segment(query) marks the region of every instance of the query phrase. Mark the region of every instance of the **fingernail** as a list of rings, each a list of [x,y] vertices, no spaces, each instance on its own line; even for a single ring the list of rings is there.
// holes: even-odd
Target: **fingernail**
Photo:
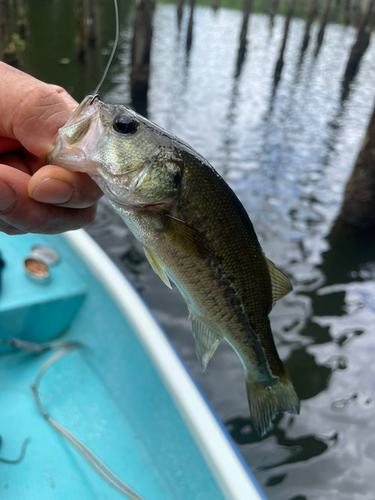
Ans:
[[[7,184],[4,181],[0,180],[0,211],[5,211],[11,208],[15,203],[17,198],[16,195],[15,191]]]
[[[45,203],[56,204],[62,204],[68,202],[73,197],[74,193],[74,188],[69,184],[61,180],[53,178],[45,178],[36,185],[31,194],[32,198],[37,201]]]

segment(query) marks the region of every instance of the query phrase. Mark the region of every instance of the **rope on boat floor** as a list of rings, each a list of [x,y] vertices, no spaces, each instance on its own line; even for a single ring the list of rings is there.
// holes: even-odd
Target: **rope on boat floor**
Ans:
[[[55,354],[48,359],[42,366],[38,373],[34,382],[31,387],[36,404],[40,412],[46,421],[59,433],[73,445],[96,471],[104,479],[113,487],[126,496],[131,500],[146,500],[124,482],[105,465],[84,443],[77,438],[69,431],[50,416],[44,408],[40,400],[39,393],[39,387],[41,379],[49,368],[59,360],[72,351],[82,346],[79,342],[73,341],[50,343],[41,344],[11,338],[13,339],[0,339],[0,344],[7,344],[19,349],[38,354],[50,350],[59,350]],[[10,461],[0,458],[0,462],[11,463],[19,463],[24,457],[29,438],[27,438],[22,447],[20,457],[15,461]]]
[[[2,463],[12,465],[16,465],[21,463],[25,456],[27,446],[30,442],[30,438],[26,438],[23,443],[21,449],[19,457],[16,459],[9,459],[1,458],[0,456],[0,463]],[[2,443],[2,438],[0,435],[0,447]]]

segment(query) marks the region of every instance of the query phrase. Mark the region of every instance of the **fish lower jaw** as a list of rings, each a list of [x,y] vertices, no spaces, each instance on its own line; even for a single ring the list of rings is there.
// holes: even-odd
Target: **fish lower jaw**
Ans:
[[[83,150],[76,148],[69,151],[65,150],[60,151],[59,147],[60,145],[59,142],[55,149],[47,156],[46,160],[47,164],[55,165],[66,169],[70,171],[85,172],[83,173],[91,174],[96,173],[97,167],[95,163],[89,160]]]
[[[116,208],[134,211],[162,211],[169,209],[171,204],[175,200],[170,200],[170,199],[157,201],[137,200],[133,193],[131,182],[127,181],[126,175],[122,176],[112,176],[107,173],[103,174],[99,166],[97,173],[90,175],[102,190],[111,204]]]
[[[121,209],[134,212],[152,212],[164,211],[166,207],[170,204],[165,202],[145,203],[136,203],[124,201],[122,198],[117,196],[107,189],[103,189],[103,186],[99,184],[105,195],[113,207],[117,209]]]

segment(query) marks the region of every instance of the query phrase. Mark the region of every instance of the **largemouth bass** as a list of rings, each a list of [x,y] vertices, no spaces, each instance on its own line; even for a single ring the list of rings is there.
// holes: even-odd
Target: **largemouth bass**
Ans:
[[[280,412],[299,413],[299,400],[275,346],[268,316],[274,303],[292,289],[290,281],[264,254],[247,213],[235,194],[209,163],[188,145],[163,129],[122,105],[107,105],[97,97],[88,96],[75,111],[65,126],[59,130],[57,145],[47,159],[48,163],[87,173],[98,183],[112,206],[119,214],[142,246],[153,269],[167,286],[176,285],[186,302],[190,315],[198,359],[204,371],[221,340],[225,339],[237,353],[244,367],[251,418],[257,432],[262,435],[268,430],[275,415]]]

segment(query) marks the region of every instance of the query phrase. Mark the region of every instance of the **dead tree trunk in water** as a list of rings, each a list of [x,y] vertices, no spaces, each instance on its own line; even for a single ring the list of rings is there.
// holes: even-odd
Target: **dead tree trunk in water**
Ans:
[[[365,14],[364,15],[362,22],[358,30],[356,41],[352,47],[351,51],[345,71],[344,78],[347,81],[353,78],[356,73],[361,59],[369,44],[370,40],[371,33],[374,23],[374,17],[373,12],[374,8],[375,0],[370,0]]]
[[[2,48],[3,52],[2,57],[3,62],[18,68],[20,67],[20,57],[19,50],[23,49],[17,46],[19,42],[19,36],[15,34],[13,7],[11,0],[0,0],[0,31]]]
[[[285,49],[288,36],[290,22],[292,15],[294,4],[294,0],[289,0],[287,10],[285,21],[284,34],[280,52],[279,58],[276,65],[274,77],[275,82],[276,86],[280,79],[282,70],[284,63],[283,57]]]
[[[317,16],[319,4],[319,0],[311,0],[310,5],[309,11],[307,17],[303,41],[301,49],[301,52],[304,52],[307,48],[309,43],[310,37],[310,32],[312,24]]]
[[[177,0],[177,16],[178,28],[182,27],[181,26],[182,17],[183,13],[184,0]]]
[[[270,10],[269,8],[270,21],[271,29],[274,25],[274,19],[278,10],[279,0],[270,0]]]
[[[252,9],[252,5],[253,1],[251,0],[244,0],[243,5],[243,21],[240,34],[240,47],[239,52],[244,56],[246,48],[246,43],[248,24],[249,17]]]
[[[345,10],[344,26],[349,26],[350,22],[351,14],[351,0],[346,0],[344,8]]]
[[[192,43],[193,27],[193,20],[194,14],[195,0],[190,0],[190,14],[187,32],[186,44],[186,48],[187,52],[189,52],[191,48]]]
[[[246,52],[247,32],[248,22],[249,18],[252,8],[252,0],[244,0],[243,5],[243,21],[241,30],[240,34],[238,54],[237,53],[236,71],[235,76],[237,79],[240,75],[245,57]]]
[[[149,82],[150,59],[152,36],[152,21],[155,4],[155,0],[137,0],[136,7],[136,11],[134,23],[134,29],[132,53],[131,86],[131,93],[133,101],[146,100]]]
[[[89,48],[96,47],[99,39],[99,9],[98,0],[75,0],[76,33],[75,40],[75,44],[77,56],[80,62],[84,62],[93,55],[89,52]]]
[[[340,217],[351,224],[355,226],[373,230],[375,229],[375,106],[374,108],[368,128],[354,167],[353,171],[345,189],[344,200],[341,210]]]
[[[354,0],[353,11],[352,18],[353,16],[353,24],[357,27],[359,27],[361,23],[362,19],[362,10],[361,6],[363,2],[363,0]]]
[[[17,27],[17,31],[19,35],[22,40],[25,40],[28,34],[29,25],[28,20],[28,12],[27,7],[24,0],[18,0],[16,1],[17,23],[16,21]]]
[[[84,62],[86,58],[87,50],[87,39],[85,27],[85,9],[84,0],[75,0],[75,6],[76,28],[75,45],[78,59],[80,62]]]
[[[212,0],[212,7],[215,12],[219,9],[220,5],[220,0]]]
[[[321,23],[319,31],[317,37],[317,41],[315,53],[315,56],[317,56],[321,47],[326,27],[328,21],[331,8],[332,0],[326,0],[326,3],[324,11],[322,15]]]
[[[99,38],[99,4],[98,0],[88,0],[87,24],[87,30],[88,44],[92,47],[97,46]]]

